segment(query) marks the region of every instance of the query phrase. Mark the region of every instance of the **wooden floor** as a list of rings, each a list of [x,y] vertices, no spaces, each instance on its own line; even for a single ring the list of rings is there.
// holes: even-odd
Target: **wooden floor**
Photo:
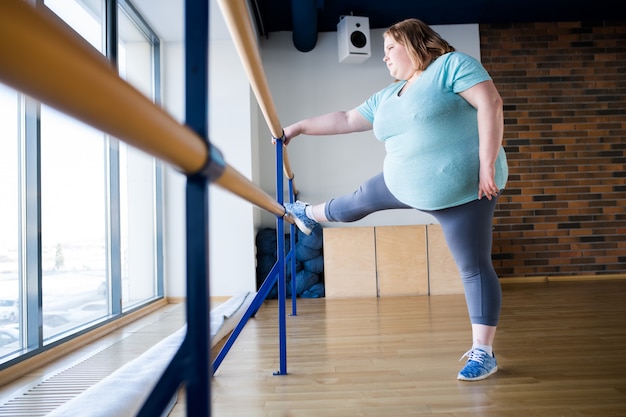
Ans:
[[[481,382],[460,382],[455,378],[463,363],[457,360],[471,345],[471,335],[463,296],[445,296],[334,300],[320,299],[299,299],[297,316],[288,317],[288,375],[272,375],[279,370],[276,301],[268,302],[248,324],[217,371],[212,384],[212,415],[221,417],[290,416],[379,416],[384,417],[429,415],[441,417],[553,417],[626,417],[626,280],[591,282],[565,282],[505,285],[502,316],[494,348],[500,368],[498,373]],[[171,416],[185,416],[184,393]]]
[[[456,417],[626,417],[626,279],[594,282],[558,282],[535,284],[508,284],[503,286],[504,298],[503,311],[495,346],[500,371],[483,382],[460,382],[455,378],[463,363],[457,360],[471,346],[471,335],[463,296],[451,295],[369,299],[298,299],[298,315],[288,317],[287,375],[272,375],[279,370],[277,303],[269,300],[248,323],[212,379],[212,417],[247,417],[419,416]],[[156,343],[159,334],[165,337],[181,327],[184,320],[184,305],[173,305],[115,333],[93,345],[102,351],[105,341],[120,352],[131,351],[136,356]],[[27,384],[28,377],[0,389],[0,404]],[[186,417],[184,388],[170,417]],[[58,372],[64,363],[56,363],[30,375],[31,379],[41,378],[48,372]],[[81,356],[90,356],[90,362],[99,358],[86,348],[63,359],[69,363]]]

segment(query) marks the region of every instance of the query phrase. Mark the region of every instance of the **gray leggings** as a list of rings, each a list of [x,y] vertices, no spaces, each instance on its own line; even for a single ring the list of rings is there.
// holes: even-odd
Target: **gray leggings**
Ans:
[[[440,210],[424,211],[434,216],[440,223],[446,240],[462,278],[469,315],[472,324],[480,324],[494,326],[498,324],[500,314],[502,295],[500,284],[491,259],[492,241],[492,222],[497,198],[483,198],[462,205]],[[413,208],[396,199],[387,188],[382,173],[364,183],[354,193],[329,200],[326,204],[325,211],[327,219],[334,222],[353,222],[377,211],[390,209]]]

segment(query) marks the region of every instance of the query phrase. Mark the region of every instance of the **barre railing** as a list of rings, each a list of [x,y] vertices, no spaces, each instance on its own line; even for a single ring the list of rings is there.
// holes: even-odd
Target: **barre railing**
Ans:
[[[257,44],[257,39],[250,18],[250,13],[246,0],[217,0],[236,48],[253,91],[271,134],[276,139],[281,139],[284,133],[274,104],[269,86],[266,78]],[[283,169],[286,177],[292,181],[294,192],[297,195],[294,179],[294,174],[291,168],[286,147],[283,146]]]
[[[279,204],[283,205],[284,195],[283,171],[288,180],[288,193],[290,202],[294,202],[297,191],[286,148],[283,143],[284,135],[276,110],[264,71],[250,17],[249,9],[245,0],[217,0],[253,91],[271,134],[276,143],[276,199]],[[277,261],[268,274],[253,300],[237,325],[233,330],[214,360],[213,371],[217,370],[249,319],[256,313],[274,285],[278,283],[279,346],[280,370],[274,374],[283,375],[287,373],[286,358],[285,281],[286,261],[290,261],[292,297],[292,315],[296,315],[296,257],[295,244],[296,228],[292,223],[290,231],[290,250],[286,251],[284,245],[284,226],[281,218],[277,218]]]
[[[208,270],[208,183],[212,182],[228,191],[277,216],[281,228],[284,219],[293,224],[290,216],[285,216],[281,198],[274,199],[225,162],[219,150],[210,144],[206,134],[207,111],[190,113],[194,119],[188,126],[182,125],[120,77],[110,63],[98,52],[45,7],[35,8],[22,0],[0,0],[0,56],[7,58],[0,61],[0,81],[172,165],[187,175],[187,333],[181,346],[140,412],[139,416],[153,416],[166,405],[182,382],[187,388],[187,415],[210,415],[209,315]],[[196,101],[187,100],[187,106],[200,103],[199,109],[208,110],[201,103],[206,102],[208,70],[208,3],[204,0],[186,0],[186,30],[187,76],[202,86],[203,95]],[[271,121],[272,135],[280,139],[282,132],[273,107],[265,108]],[[191,53],[198,54],[193,69],[189,59]],[[187,95],[194,91],[187,79]],[[192,317],[199,317],[199,322],[192,322]],[[268,90],[263,97],[271,97]],[[287,177],[293,180],[293,173]]]
[[[78,36],[50,11],[45,8],[36,9],[21,0],[1,0],[0,5],[0,56],[11,57],[0,62],[0,80],[6,84],[164,161],[188,175],[209,173],[211,163],[223,165],[214,183],[277,216],[284,216],[284,208],[274,199],[225,162],[217,150],[187,126],[182,125],[163,109],[153,103],[144,95],[118,76],[111,63],[82,38]]]

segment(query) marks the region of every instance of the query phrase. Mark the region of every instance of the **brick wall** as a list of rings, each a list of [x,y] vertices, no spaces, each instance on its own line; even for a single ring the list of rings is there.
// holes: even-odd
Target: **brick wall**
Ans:
[[[504,100],[505,131],[504,145],[508,155],[510,173],[508,185],[498,204],[494,229],[494,262],[501,277],[521,276],[615,274],[626,273],[626,22],[586,22],[480,25],[482,62],[490,73]]]

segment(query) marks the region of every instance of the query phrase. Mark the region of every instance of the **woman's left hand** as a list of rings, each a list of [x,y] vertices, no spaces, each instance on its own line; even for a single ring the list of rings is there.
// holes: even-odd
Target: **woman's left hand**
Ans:
[[[481,165],[479,176],[479,180],[478,199],[481,199],[483,196],[488,198],[490,200],[498,195],[499,190],[495,182],[495,168],[493,165],[483,166]]]

